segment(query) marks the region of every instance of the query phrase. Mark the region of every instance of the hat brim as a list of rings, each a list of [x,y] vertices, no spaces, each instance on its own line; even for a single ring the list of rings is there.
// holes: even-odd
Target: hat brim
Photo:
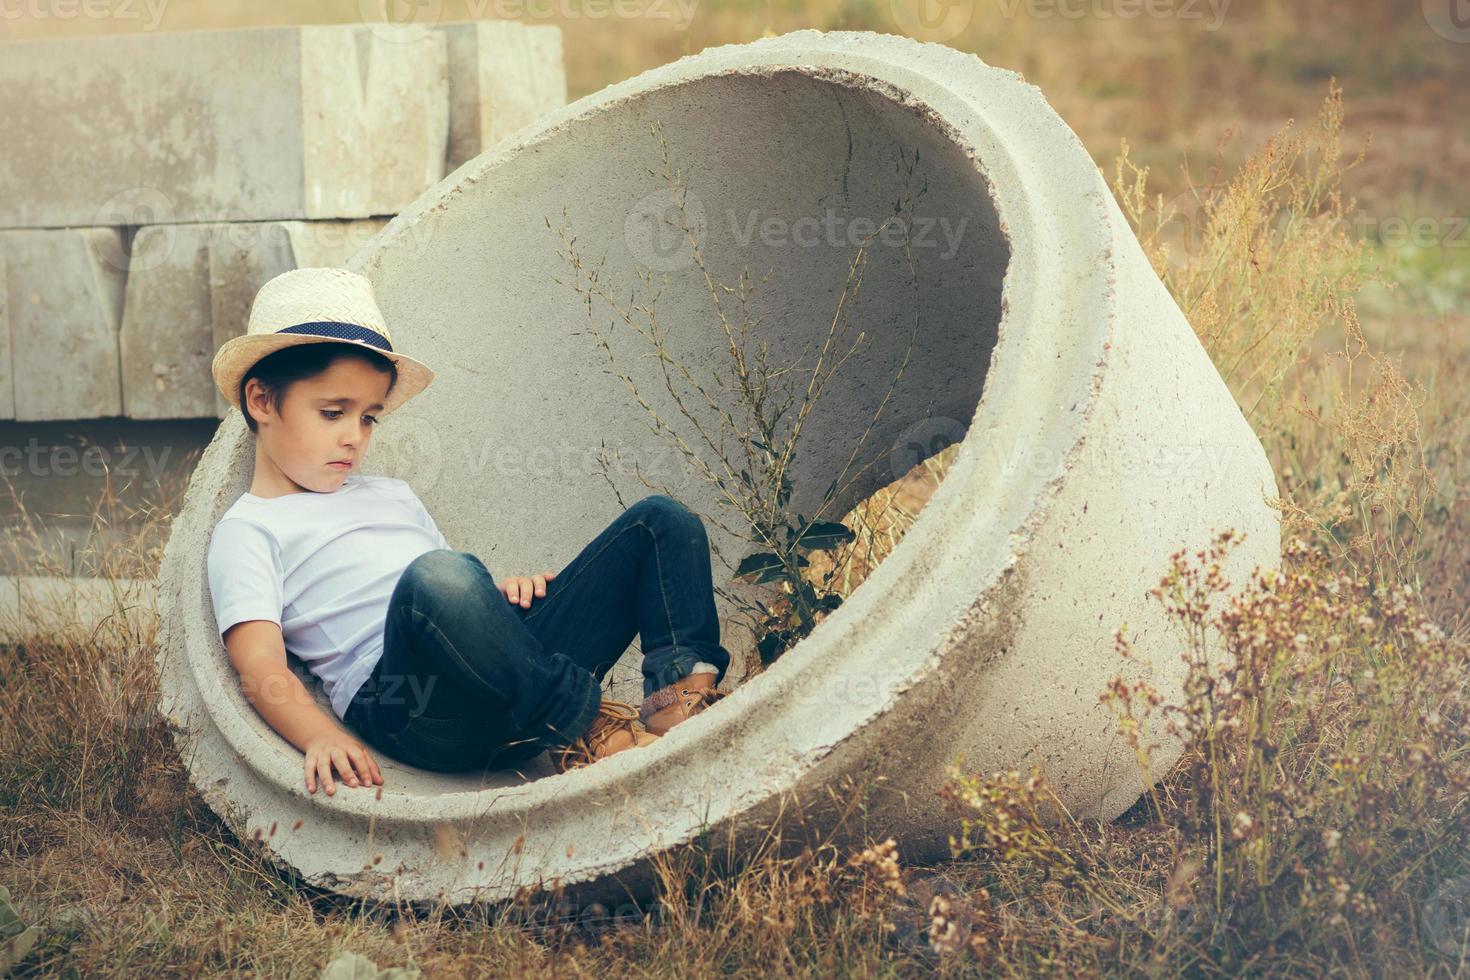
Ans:
[[[378,415],[384,417],[429,386],[435,376],[435,372],[422,362],[405,354],[385,351],[365,342],[305,334],[297,335],[272,333],[243,335],[231,339],[220,347],[213,360],[211,370],[218,391],[225,402],[238,408],[240,381],[256,362],[274,351],[288,347],[314,343],[353,344],[380,355],[394,362],[398,373],[394,386]]]

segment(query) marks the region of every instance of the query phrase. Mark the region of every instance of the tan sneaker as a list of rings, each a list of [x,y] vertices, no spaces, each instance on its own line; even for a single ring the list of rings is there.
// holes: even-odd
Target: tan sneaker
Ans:
[[[645,746],[657,741],[658,736],[640,729],[638,725],[638,712],[630,705],[619,701],[603,700],[589,728],[572,743],[553,752],[552,759],[554,768],[560,773],[583,767],[624,749]]]
[[[698,673],[686,676],[673,684],[648,696],[639,710],[639,715],[649,733],[661,736],[674,726],[700,712],[727,694],[715,687],[716,673]]]

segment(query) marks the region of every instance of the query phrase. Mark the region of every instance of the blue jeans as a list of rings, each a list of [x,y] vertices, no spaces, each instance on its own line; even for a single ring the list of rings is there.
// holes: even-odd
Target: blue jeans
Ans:
[[[546,584],[546,593],[524,608],[507,600],[478,556],[440,548],[420,555],[405,568],[390,598],[385,625],[383,654],[369,677],[350,702],[343,719],[370,744],[415,767],[439,771],[511,767],[544,751],[574,742],[593,721],[602,698],[600,681],[638,635],[641,640],[644,696],[687,675],[697,661],[715,664],[722,680],[731,657],[720,641],[706,528],[699,517],[671,497],[655,493],[628,507]]]

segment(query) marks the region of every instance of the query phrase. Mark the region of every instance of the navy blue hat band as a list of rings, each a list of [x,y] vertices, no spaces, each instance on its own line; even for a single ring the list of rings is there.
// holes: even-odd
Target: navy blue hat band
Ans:
[[[392,352],[393,348],[386,338],[376,331],[361,325],[329,321],[319,321],[295,325],[275,332],[283,334],[315,334],[348,341],[361,341],[383,350]]]

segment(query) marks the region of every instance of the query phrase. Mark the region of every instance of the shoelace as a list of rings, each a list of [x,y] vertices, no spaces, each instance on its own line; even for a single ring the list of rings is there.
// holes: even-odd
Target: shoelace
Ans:
[[[637,709],[623,702],[605,700],[600,703],[597,715],[590,728],[574,741],[557,752],[555,762],[559,773],[587,765],[594,761],[596,747],[602,744],[614,732],[624,729],[636,739],[636,729],[633,724],[639,719]]]

